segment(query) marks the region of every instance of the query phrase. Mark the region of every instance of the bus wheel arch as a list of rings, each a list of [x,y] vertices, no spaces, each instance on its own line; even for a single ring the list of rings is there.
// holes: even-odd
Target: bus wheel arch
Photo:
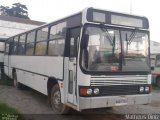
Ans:
[[[48,99],[53,111],[57,114],[65,114],[69,113],[70,109],[70,108],[62,103],[61,102],[61,97],[60,88],[58,82],[55,78],[49,78],[47,85],[48,93]]]
[[[48,81],[47,81],[47,92],[48,92],[48,96],[50,98],[50,95],[51,95],[51,90],[52,90],[52,88],[54,85],[58,84],[58,81],[56,80],[56,78],[53,78],[53,77],[52,78],[48,78]],[[50,100],[50,99],[49,99]],[[50,102],[50,101],[49,102]]]
[[[14,67],[12,70],[12,76],[15,72],[16,74],[16,69]]]
[[[15,88],[19,89],[23,89],[23,88],[22,84],[18,82],[17,77],[16,69],[14,67],[12,71],[12,75],[14,86]]]

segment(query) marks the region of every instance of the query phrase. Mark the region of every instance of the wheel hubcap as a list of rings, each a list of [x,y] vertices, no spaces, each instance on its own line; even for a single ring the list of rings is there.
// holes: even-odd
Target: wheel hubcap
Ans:
[[[52,101],[55,109],[60,112],[62,108],[62,106],[63,106],[61,102],[60,91],[56,91],[53,95]]]

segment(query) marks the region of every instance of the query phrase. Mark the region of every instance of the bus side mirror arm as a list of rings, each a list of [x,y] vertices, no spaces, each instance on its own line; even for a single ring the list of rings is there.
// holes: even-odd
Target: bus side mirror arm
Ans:
[[[89,35],[88,34],[84,34],[82,37],[81,43],[81,47],[83,51],[84,63],[86,70],[88,67],[88,52],[87,48],[89,40]]]

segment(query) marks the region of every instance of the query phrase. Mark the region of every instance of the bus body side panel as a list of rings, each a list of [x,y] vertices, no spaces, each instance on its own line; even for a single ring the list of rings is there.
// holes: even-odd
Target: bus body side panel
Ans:
[[[44,56],[46,57],[40,56],[12,56],[11,67],[16,69],[17,77],[18,82],[19,82],[36,90],[46,95],[47,95],[47,85],[48,77],[53,77],[59,80],[62,80],[63,78],[63,57],[50,57]]]
[[[48,94],[47,91],[47,87],[46,87],[47,85],[48,77],[47,77],[40,75],[29,72],[24,71],[16,69],[18,70],[16,70],[17,76],[17,78],[19,82],[36,90],[46,95]]]
[[[12,71],[10,67],[10,56],[8,55],[4,55],[4,72],[8,77],[12,78]]]

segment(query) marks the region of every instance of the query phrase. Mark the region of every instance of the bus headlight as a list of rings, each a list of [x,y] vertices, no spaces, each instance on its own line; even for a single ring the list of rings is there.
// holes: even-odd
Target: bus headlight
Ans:
[[[140,87],[139,90],[139,92],[142,92],[140,93],[144,92],[144,87]]]
[[[145,88],[145,92],[149,92],[149,87],[147,85]]]
[[[92,89],[87,89],[87,95],[91,95],[92,93]]]
[[[94,94],[97,94],[95,95],[99,94],[99,88],[95,88],[94,90]]]

